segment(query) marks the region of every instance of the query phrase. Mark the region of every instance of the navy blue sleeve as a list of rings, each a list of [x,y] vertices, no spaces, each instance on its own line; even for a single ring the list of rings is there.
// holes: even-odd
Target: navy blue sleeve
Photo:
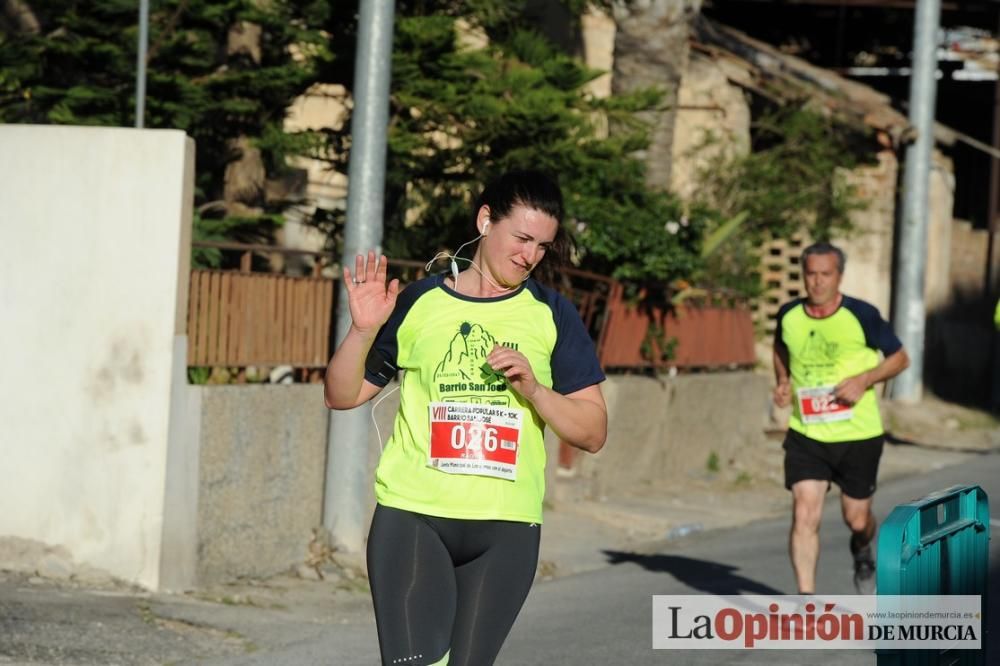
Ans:
[[[902,348],[902,344],[892,329],[890,324],[882,318],[876,307],[860,299],[844,296],[843,305],[857,318],[863,329],[867,346],[880,351],[887,357]]]
[[[556,292],[547,290],[546,299],[552,311],[557,333],[557,340],[552,353],[551,364],[553,384],[552,389],[559,393],[565,395],[602,382],[606,378],[600,366],[593,341],[588,333],[576,308],[564,297]]]
[[[397,298],[396,304],[389,318],[379,331],[366,359],[364,378],[371,383],[381,387],[386,386],[394,377],[398,371],[397,361],[398,353],[397,333],[408,312],[419,297],[434,287],[440,281],[440,276],[431,276],[410,284],[404,288]]]
[[[794,307],[800,303],[802,299],[796,299],[786,303],[780,307],[776,317],[776,322],[774,338],[774,346],[786,346],[782,338],[782,329],[784,316]]]

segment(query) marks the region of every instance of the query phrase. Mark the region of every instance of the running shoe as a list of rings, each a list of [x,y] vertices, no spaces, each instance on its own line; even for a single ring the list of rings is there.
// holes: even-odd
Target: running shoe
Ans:
[[[854,584],[858,594],[865,595],[870,595],[875,593],[876,589],[876,573],[875,564],[871,555],[870,549],[865,549],[854,556]]]

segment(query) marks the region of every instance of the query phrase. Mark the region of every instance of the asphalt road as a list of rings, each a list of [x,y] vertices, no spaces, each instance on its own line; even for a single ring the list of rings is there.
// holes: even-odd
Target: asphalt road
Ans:
[[[0,578],[0,666],[120,664],[293,665],[377,665],[377,640],[368,600],[357,592],[340,602],[320,601],[309,611],[207,603],[195,599],[65,588]],[[765,650],[694,651],[652,650],[651,595],[728,594],[792,594],[795,590],[786,550],[788,521],[785,517],[650,545],[640,553],[605,551],[609,567],[536,584],[497,662],[509,666],[602,664],[875,664],[875,655],[866,651],[811,651]],[[880,522],[897,505],[956,484],[980,484],[995,503],[1000,502],[1000,453],[979,455],[966,463],[883,484],[875,501]],[[824,514],[818,593],[853,594],[848,532],[840,520],[838,499],[832,492]],[[1000,593],[989,596],[990,634],[1000,636]],[[1000,592],[1000,546],[991,541],[991,589]],[[993,642],[984,663],[1000,663],[1000,647]],[[992,529],[1000,529],[1000,520],[992,519]]]
[[[647,549],[647,555],[608,551],[609,568],[536,584],[497,662],[509,666],[604,664],[876,664],[873,652],[853,650],[774,650],[678,651],[652,649],[651,596],[655,594],[795,594],[795,589],[786,551],[788,523],[785,519],[759,522],[736,529],[703,533]],[[375,633],[370,622],[327,627],[321,634],[287,646],[281,651],[227,657],[199,663],[220,664],[374,665]],[[1000,454],[987,454],[964,464],[884,485],[877,496],[876,512],[880,522],[897,505],[956,484],[978,484],[993,498],[1000,498]],[[853,594],[851,560],[847,544],[849,532],[840,520],[838,499],[832,492],[824,513],[818,593]],[[991,542],[992,588],[1000,581],[1000,547],[995,539]],[[992,594],[990,612],[992,635],[1000,636],[999,594]],[[1000,663],[1000,650],[994,644],[985,663]],[[1000,528],[1000,521],[993,520],[993,529]]]
[[[692,651],[652,650],[651,645],[651,594],[796,594],[795,586],[786,551],[788,521],[763,521],[737,529],[702,534],[652,550],[648,555],[609,553],[617,564],[605,570],[539,585],[533,592],[497,663],[523,666],[561,664],[833,664],[875,664],[876,658],[872,652],[849,650],[760,650]],[[878,490],[876,514],[881,522],[894,506],[955,484],[979,484],[995,502],[1000,501],[1000,454],[989,454],[964,464],[886,485]],[[817,592],[829,594],[854,594],[847,531],[839,516],[839,502],[832,492],[824,512]],[[990,543],[991,589],[997,591],[1000,584],[1000,545],[995,537]],[[1000,594],[993,593],[988,613],[991,635],[1000,637]],[[1000,647],[995,639],[988,649],[986,664],[1000,664]],[[992,530],[1000,530],[1000,521],[993,519]]]

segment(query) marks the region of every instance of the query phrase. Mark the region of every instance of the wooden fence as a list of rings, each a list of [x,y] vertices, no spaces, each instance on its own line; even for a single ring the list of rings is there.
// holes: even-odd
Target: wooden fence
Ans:
[[[240,270],[192,270],[188,311],[189,367],[235,367],[289,365],[304,369],[324,368],[332,352],[337,278],[320,276],[324,253],[299,251],[232,243],[196,243],[196,246],[241,252]],[[753,316],[748,306],[686,306],[670,311],[625,302],[623,284],[604,276],[573,269],[563,270],[561,290],[576,306],[595,343],[602,366],[609,369],[632,369],[674,367],[683,369],[745,367],[755,363]],[[313,275],[305,277],[251,272],[251,253],[293,252],[315,256]],[[406,283],[424,276],[424,265],[419,262],[392,260],[389,273]]]
[[[243,367],[253,365],[289,365],[306,368],[324,367],[329,360],[334,284],[333,279],[194,269],[191,274],[188,320],[188,365]]]
[[[289,365],[299,368],[323,368],[328,362],[332,334],[335,280],[320,276],[324,253],[285,249],[268,246],[221,242],[195,242],[193,246],[240,253],[240,270],[215,270],[195,269],[191,271],[187,322],[188,344],[188,365],[192,367],[236,367]],[[314,257],[312,276],[300,277],[272,273],[252,272],[252,257],[255,253],[268,255],[277,253],[306,255]]]

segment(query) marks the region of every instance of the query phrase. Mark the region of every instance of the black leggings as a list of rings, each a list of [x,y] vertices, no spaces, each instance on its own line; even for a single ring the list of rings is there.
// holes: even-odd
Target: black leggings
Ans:
[[[437,663],[448,653],[450,666],[492,665],[526,598],[536,573],[541,526],[527,523],[492,520],[464,520],[433,517],[378,505],[374,514],[367,547],[367,563],[383,665],[425,666]]]

